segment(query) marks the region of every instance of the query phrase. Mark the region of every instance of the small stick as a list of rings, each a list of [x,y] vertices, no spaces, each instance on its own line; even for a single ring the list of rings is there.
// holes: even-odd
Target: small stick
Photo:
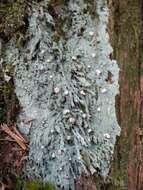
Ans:
[[[9,139],[0,139],[0,141],[6,141],[15,142],[15,140]]]
[[[4,125],[1,125],[2,130],[15,140],[23,150],[26,150],[27,148],[25,144],[21,141],[20,137],[11,131],[6,124],[2,124]]]
[[[27,142],[16,128],[16,124],[15,123],[12,127],[15,133],[19,136],[21,141],[25,143],[27,143]]]

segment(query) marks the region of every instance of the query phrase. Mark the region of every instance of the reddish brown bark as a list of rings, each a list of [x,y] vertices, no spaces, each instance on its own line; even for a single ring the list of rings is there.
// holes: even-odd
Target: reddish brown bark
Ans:
[[[112,11],[112,15],[110,18],[110,31],[112,31],[112,43],[114,47],[115,51],[114,57],[118,60],[120,68],[120,94],[117,98],[117,114],[120,125],[122,129],[121,136],[118,141],[115,152],[114,160],[111,175],[111,185],[109,189],[143,190],[143,71],[143,58],[142,54],[143,46],[143,18],[142,14],[143,10],[142,1],[140,0],[129,0],[125,1],[119,0],[113,0],[109,1]]]

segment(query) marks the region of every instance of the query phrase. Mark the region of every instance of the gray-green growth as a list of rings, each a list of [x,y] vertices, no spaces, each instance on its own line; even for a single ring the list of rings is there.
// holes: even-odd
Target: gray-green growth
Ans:
[[[71,0],[64,2],[56,8],[52,7],[46,10],[41,7],[40,11],[35,8],[29,20],[29,26],[28,31],[31,35],[20,54],[12,43],[7,50],[7,56],[8,60],[14,59],[16,66],[16,76],[15,80],[16,88],[16,93],[23,108],[19,117],[18,124],[20,129],[30,137],[30,145],[29,158],[26,169],[27,175],[41,179],[45,182],[50,181],[62,188],[67,189],[74,189],[75,180],[83,173],[89,174],[99,172],[104,178],[108,173],[116,139],[116,135],[119,135],[120,130],[116,120],[115,107],[115,96],[118,91],[118,67],[116,61],[110,60],[109,56],[112,51],[109,41],[107,32],[108,14],[107,6],[103,0],[88,2],[84,0]],[[113,83],[111,84],[106,81],[109,71],[113,74]],[[96,5],[95,16],[89,8],[89,3]],[[34,119],[32,122],[26,122],[26,117]],[[88,160],[83,158],[83,153],[86,153]],[[59,37],[57,31],[61,32]]]

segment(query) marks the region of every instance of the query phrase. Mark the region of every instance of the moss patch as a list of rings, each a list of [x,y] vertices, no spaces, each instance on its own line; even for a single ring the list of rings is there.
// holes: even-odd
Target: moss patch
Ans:
[[[21,31],[22,33],[25,29],[26,25],[25,21],[27,13],[28,13],[27,8],[27,4],[25,0],[14,0],[10,1],[4,1],[0,2],[0,37],[5,39],[9,39],[13,36],[18,32]]]
[[[25,180],[27,179],[17,178],[15,181],[14,185],[13,183],[14,189],[15,190],[56,190],[56,188],[54,184],[50,182],[48,182],[44,184],[37,180],[27,181]]]

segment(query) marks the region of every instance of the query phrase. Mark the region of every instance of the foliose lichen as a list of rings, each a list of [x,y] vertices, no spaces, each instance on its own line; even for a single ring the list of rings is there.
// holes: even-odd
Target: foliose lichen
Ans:
[[[22,50],[18,53],[14,45],[10,46],[7,51],[11,52],[9,58],[16,57],[16,75],[15,79],[16,89],[16,93],[23,109],[19,117],[18,123],[20,130],[29,136],[30,142],[29,159],[27,163],[26,172],[29,177],[38,178],[44,182],[49,181],[53,182],[58,188],[71,189],[75,189],[75,181],[84,173],[88,175],[99,172],[105,178],[109,170],[111,160],[117,135],[119,135],[120,131],[116,118],[115,109],[115,96],[118,91],[118,74],[119,70],[116,61],[109,59],[112,52],[112,48],[109,43],[109,37],[107,32],[108,14],[108,10],[104,0],[88,2],[84,0],[70,0],[65,2],[61,1],[57,4],[48,4],[53,7],[45,9],[41,4],[40,8],[33,7],[32,15],[29,17],[28,32],[32,35],[29,39]],[[109,71],[112,75],[112,84],[107,81]],[[96,5],[95,13],[88,8]],[[28,117],[32,118],[30,123],[26,121]]]

